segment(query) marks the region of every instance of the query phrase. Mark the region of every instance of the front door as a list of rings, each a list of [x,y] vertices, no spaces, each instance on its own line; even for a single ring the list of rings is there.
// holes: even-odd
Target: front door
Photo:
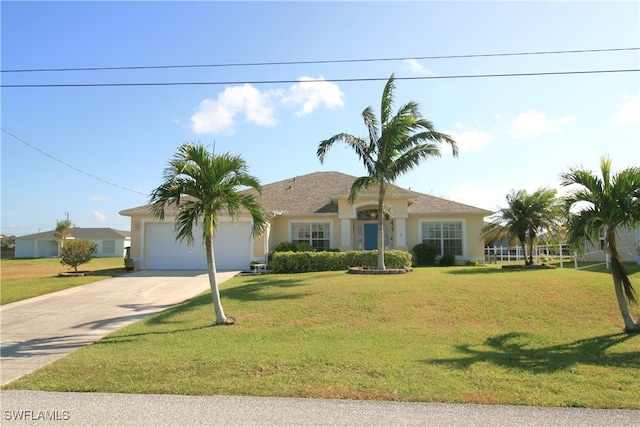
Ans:
[[[365,223],[364,226],[364,250],[377,250],[378,228],[378,224],[370,223]]]

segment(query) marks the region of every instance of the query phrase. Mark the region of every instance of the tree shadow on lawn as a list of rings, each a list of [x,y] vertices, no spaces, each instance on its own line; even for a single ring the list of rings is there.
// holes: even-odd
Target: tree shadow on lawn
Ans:
[[[551,373],[568,369],[576,365],[589,365],[605,367],[630,368],[640,369],[640,352],[610,353],[605,352],[616,345],[631,339],[640,340],[640,336],[633,334],[614,334],[584,339],[569,343],[543,347],[536,347],[529,334],[515,332],[488,338],[482,346],[473,346],[467,344],[456,346],[457,350],[468,355],[467,357],[444,359],[423,360],[427,363],[449,365],[464,370],[469,369],[474,363],[488,362],[497,366],[528,371],[534,373]]]
[[[220,292],[221,298],[226,298],[243,301],[262,301],[277,300],[296,299],[306,297],[310,293],[293,293],[284,290],[290,288],[304,286],[305,282],[303,280],[295,278],[281,278],[273,279],[273,276],[267,275],[255,276],[251,279],[247,280],[245,284],[221,290]]]
[[[447,274],[458,275],[467,275],[490,274],[506,274],[522,272],[531,271],[540,271],[538,270],[514,269],[507,269],[487,267],[462,267],[460,268],[452,269],[446,272]]]
[[[150,316],[144,320],[148,325],[153,326],[173,325],[172,329],[155,330],[150,332],[121,334],[118,332],[106,336],[95,343],[96,345],[105,344],[121,343],[134,341],[137,337],[157,335],[168,335],[210,328],[214,326],[215,319],[215,315],[210,292],[206,292],[176,305],[174,305],[159,313]],[[201,306],[211,306],[210,321],[206,324],[183,328],[176,327],[181,323],[192,324],[192,320],[180,320],[179,316],[187,312],[199,309]]]

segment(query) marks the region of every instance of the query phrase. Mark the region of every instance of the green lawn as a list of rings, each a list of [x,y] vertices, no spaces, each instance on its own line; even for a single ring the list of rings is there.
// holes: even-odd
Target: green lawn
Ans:
[[[1,279],[0,290],[0,304],[6,304],[77,286],[120,275],[125,273],[123,258],[95,258],[91,262],[79,266],[79,271],[90,271],[91,275],[80,277],[58,277],[58,273],[73,271],[67,266],[63,266],[60,262],[60,258],[18,259],[1,259],[0,264]]]
[[[640,409],[640,335],[620,334],[622,324],[609,274],[598,271],[553,270],[531,271],[503,271],[495,266],[479,267],[419,268],[410,274],[393,276],[360,276],[337,272],[237,277],[223,284],[221,293],[225,311],[238,321],[235,326],[212,326],[214,316],[209,293],[203,295],[119,331],[4,388],[60,391],[183,394],[192,395],[237,395],[332,398]],[[633,284],[640,290],[640,268],[631,266]],[[639,307],[633,306],[634,315],[640,315]]]

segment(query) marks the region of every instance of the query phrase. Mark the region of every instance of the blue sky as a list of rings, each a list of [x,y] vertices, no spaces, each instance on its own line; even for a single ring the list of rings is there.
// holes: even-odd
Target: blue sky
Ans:
[[[242,155],[263,184],[317,171],[337,171],[358,176],[364,173],[355,154],[340,146],[330,151],[323,165],[315,157],[318,142],[342,131],[366,137],[361,111],[370,105],[378,112],[384,81],[330,82],[334,79],[408,77],[640,69],[639,50],[626,51],[441,59],[400,60],[283,65],[15,73],[6,70],[33,69],[296,62],[633,48],[640,47],[640,3],[634,2],[185,2],[1,2],[2,129],[2,168],[1,233],[18,236],[52,229],[68,213],[75,226],[129,229],[129,220],[117,212],[147,203],[147,194],[161,183],[162,171],[180,143],[195,140],[221,151]],[[423,116],[457,139],[461,152],[457,159],[443,146],[442,157],[430,159],[397,181],[399,186],[491,210],[504,206],[505,195],[512,189],[558,187],[559,175],[573,165],[596,170],[601,155],[611,155],[616,169],[640,164],[640,72],[513,77],[397,80],[396,107],[412,99],[420,104]],[[206,85],[82,87],[5,87],[20,84],[159,83],[168,82],[238,82],[234,84]],[[255,83],[275,80],[289,83]]]

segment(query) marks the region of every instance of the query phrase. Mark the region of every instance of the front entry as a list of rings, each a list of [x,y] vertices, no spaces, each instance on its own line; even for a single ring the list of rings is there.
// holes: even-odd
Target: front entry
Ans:
[[[364,226],[364,250],[377,250],[378,230],[378,225],[373,223],[365,223]]]

